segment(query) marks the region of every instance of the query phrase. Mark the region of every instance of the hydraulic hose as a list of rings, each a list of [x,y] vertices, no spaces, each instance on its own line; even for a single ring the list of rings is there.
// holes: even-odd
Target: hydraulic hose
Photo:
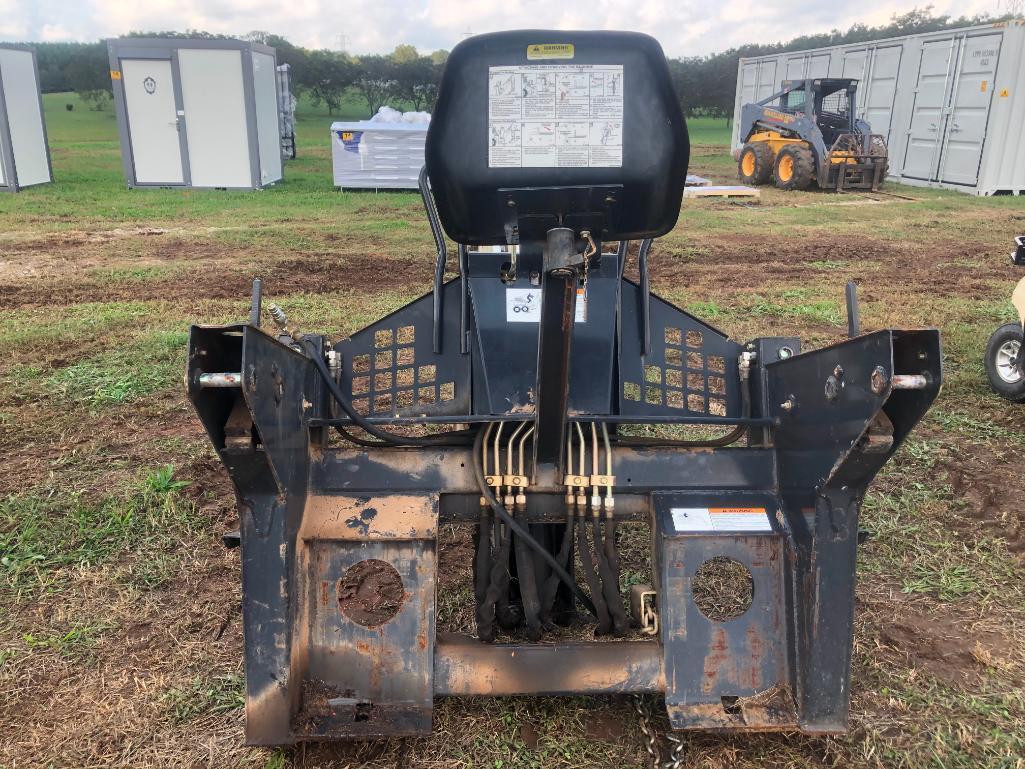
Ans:
[[[560,581],[559,577],[553,573],[546,580],[542,588],[541,603],[541,617],[544,622],[550,621]],[[575,516],[571,508],[567,508],[567,512],[563,537],[558,556],[559,563],[565,568],[569,561],[573,547]]]
[[[474,581],[476,605],[480,607],[485,598],[491,570],[491,531],[492,527],[490,510],[486,507],[481,509],[480,517],[475,534],[476,546],[474,562],[475,582]]]
[[[484,430],[478,429],[472,454],[475,479],[482,494],[495,514],[509,528],[510,532],[521,538],[546,561],[555,574],[572,590],[575,596],[590,614],[597,617],[596,609],[590,598],[583,592],[566,570],[561,566],[553,555],[530,535],[528,531],[508,513],[486,482],[480,460],[481,448],[483,444]]]
[[[605,600],[612,623],[613,634],[618,637],[625,635],[628,623],[621,596],[617,579],[607,557],[607,538],[604,543],[600,529],[599,518],[595,515],[592,519],[592,530],[594,541],[594,549]]]
[[[401,436],[382,429],[372,424],[356,411],[351,401],[332,376],[322,356],[313,341],[308,338],[303,340],[305,350],[319,372],[327,387],[330,394],[354,424],[372,436],[391,446],[418,446],[422,447],[444,445],[465,445],[464,437],[468,434],[462,431],[455,431],[432,436]]]
[[[534,560],[524,539],[518,536],[514,543],[520,595],[528,640],[535,641],[541,638],[540,601],[538,595]]]
[[[581,519],[577,528],[577,546],[586,582],[594,597],[594,603],[596,607],[595,615],[598,621],[597,633],[603,635],[609,632],[611,623],[600,580],[596,573],[587,538],[587,532],[586,519]]]

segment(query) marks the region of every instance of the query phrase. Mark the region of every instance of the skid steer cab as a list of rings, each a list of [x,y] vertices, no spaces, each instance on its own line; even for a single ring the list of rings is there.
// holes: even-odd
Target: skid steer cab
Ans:
[[[687,130],[662,49],[653,38],[633,33],[531,30],[490,34],[461,41],[448,58],[429,131],[420,188],[437,249],[433,291],[347,337],[300,332],[278,306],[264,327],[256,289],[249,323],[191,328],[187,392],[236,489],[240,525],[248,742],[261,745],[430,733],[437,697],[608,694],[656,695],[663,700],[673,729],[845,731],[849,707],[858,516],[866,488],[933,402],[941,383],[940,340],[936,330],[876,330],[809,352],[793,337],[768,336],[739,341],[649,291],[648,256],[653,241],[677,226],[689,156]],[[457,244],[457,277],[446,281],[449,239]],[[341,272],[338,290],[362,291]],[[624,274],[629,254],[637,279]]]
[[[995,330],[988,340],[984,361],[988,378],[993,389],[1001,396],[1014,402],[1025,402],[1025,345],[1022,340],[1025,335],[1025,276],[1018,283],[1012,294],[1012,302],[1019,316],[1019,321],[1006,324]],[[1015,241],[1015,249],[1010,256],[1012,264],[1019,267],[1025,267],[1025,236],[1018,236]]]
[[[850,79],[806,79],[784,81],[781,91],[756,103],[743,105],[741,113],[740,136],[742,145],[737,156],[739,175],[744,184],[766,185],[771,179],[778,188],[785,190],[803,190],[816,183],[819,188],[840,191],[848,189],[878,190],[886,176],[888,168],[887,150],[884,137],[873,133],[866,122],[855,117],[857,81]]]

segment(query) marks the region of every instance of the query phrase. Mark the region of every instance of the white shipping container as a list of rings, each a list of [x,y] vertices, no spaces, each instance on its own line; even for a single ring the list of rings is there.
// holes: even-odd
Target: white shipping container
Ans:
[[[735,152],[740,146],[740,112],[743,104],[761,100],[779,91],[783,80],[824,77],[859,79],[856,114],[887,140],[890,178],[905,184],[949,188],[980,195],[1021,194],[1025,189],[1025,146],[1020,131],[1025,122],[1025,21],[1021,20],[799,52],[790,52],[739,60],[732,145]]]
[[[0,45],[0,191],[17,192],[20,188],[51,182],[52,174],[35,50],[22,46]]]
[[[419,173],[425,162],[424,152],[428,123],[394,123],[370,121],[353,122],[335,122],[331,126],[334,185],[342,189],[417,189]]]
[[[281,181],[283,171],[277,86],[276,55],[273,48],[243,41],[222,39],[122,38],[107,41],[126,181],[129,187],[180,187],[258,189]]]

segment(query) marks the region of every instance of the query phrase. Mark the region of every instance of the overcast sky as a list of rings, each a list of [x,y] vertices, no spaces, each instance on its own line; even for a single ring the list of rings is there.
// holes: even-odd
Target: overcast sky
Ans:
[[[306,47],[344,49],[352,53],[389,52],[398,44],[411,43],[423,52],[452,47],[468,32],[479,33],[515,28],[622,29],[647,32],[658,38],[669,56],[710,54],[742,43],[784,41],[802,34],[846,28],[857,21],[875,25],[887,22],[893,13],[932,3],[936,12],[956,15],[1003,11],[1005,0],[868,0],[840,5],[827,0],[785,0],[757,3],[746,0],[393,0],[0,0],[0,40],[39,41],[89,41],[135,31],[202,29],[210,32],[238,35],[254,30],[272,31]]]

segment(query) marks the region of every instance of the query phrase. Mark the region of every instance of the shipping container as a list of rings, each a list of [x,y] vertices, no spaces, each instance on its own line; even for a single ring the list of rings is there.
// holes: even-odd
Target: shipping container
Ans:
[[[763,99],[779,91],[784,80],[830,77],[858,79],[857,115],[887,139],[890,179],[910,185],[944,187],[980,195],[1021,194],[1025,188],[1025,144],[1020,133],[1025,121],[1025,21],[1017,20],[862,43],[743,59],[739,61],[732,140],[733,151],[740,150],[739,119],[742,105]]]
[[[16,192],[22,188],[52,182],[52,170],[40,89],[39,77],[35,51],[30,47],[0,44],[0,191]]]
[[[121,142],[125,178],[129,187],[183,187],[240,189],[258,189],[281,181],[283,168],[279,117],[276,50],[257,43],[226,39],[128,38],[108,40],[110,68]]]

